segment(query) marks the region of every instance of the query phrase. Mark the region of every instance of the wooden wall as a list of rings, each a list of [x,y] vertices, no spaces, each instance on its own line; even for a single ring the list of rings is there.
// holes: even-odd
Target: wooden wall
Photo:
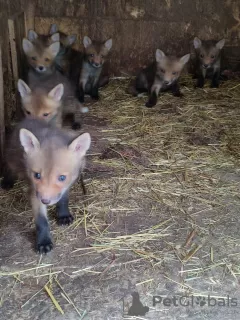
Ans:
[[[3,71],[4,95],[4,106],[5,122],[8,127],[16,113],[16,90],[14,80],[13,69],[14,69],[11,63],[11,57],[9,29],[9,19],[16,19],[13,17],[18,17],[20,13],[24,11],[27,6],[29,2],[28,0],[20,0],[16,1],[6,0],[0,0],[0,45],[2,53],[2,67]],[[22,26],[22,24],[17,27],[17,32],[22,34],[24,26],[24,21]],[[17,39],[13,39],[14,42]],[[23,14],[21,15],[23,18]]]
[[[112,69],[115,75],[134,74],[138,68],[154,57],[155,48],[160,48],[168,53],[183,55],[191,50],[194,36],[206,39],[220,39],[224,37],[227,39],[227,53],[232,67],[236,66],[240,61],[239,49],[240,43],[240,0],[234,0],[112,0],[37,0],[35,24],[37,32],[47,33],[50,23],[55,22],[59,24],[61,29],[78,35],[77,47],[82,48],[82,41],[84,34],[96,39],[105,39],[112,37],[114,41],[111,59]]]
[[[76,33],[78,37],[77,48],[82,48],[82,41],[84,34],[96,39],[106,39],[112,36],[114,43],[111,58],[112,71],[115,75],[134,74],[139,67],[145,65],[149,60],[153,59],[156,48],[160,48],[168,53],[183,55],[192,49],[192,40],[195,35],[207,39],[213,38],[218,39],[225,37],[227,41],[227,58],[226,63],[233,67],[240,66],[240,0],[234,0],[107,0],[4,0],[0,0],[0,42],[3,48],[3,64],[6,69],[9,52],[6,38],[8,17],[23,10],[29,14],[35,15],[35,27],[38,32],[48,33],[50,23],[57,22],[62,29],[69,33]],[[35,4],[35,11],[29,12],[30,4]]]

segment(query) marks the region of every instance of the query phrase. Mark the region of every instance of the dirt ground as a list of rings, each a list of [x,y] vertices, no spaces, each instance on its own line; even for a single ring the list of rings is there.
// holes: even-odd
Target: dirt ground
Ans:
[[[109,86],[101,91],[101,100],[90,105],[90,112],[83,117],[83,130],[92,134],[92,146],[87,159],[87,165],[84,176],[88,194],[83,197],[80,182],[72,188],[70,208],[76,220],[69,227],[59,227],[55,221],[54,208],[49,210],[54,249],[49,255],[41,256],[34,251],[34,226],[26,186],[23,182],[18,182],[12,190],[7,192],[0,191],[0,319],[60,320],[64,319],[75,320],[165,319],[174,320],[191,319],[195,320],[212,319],[224,320],[239,319],[240,313],[240,232],[239,218],[240,200],[239,196],[240,182],[239,160],[240,142],[240,81],[224,82],[219,89],[193,89],[190,78],[182,79],[183,98],[176,98],[165,92],[159,99],[158,105],[150,110],[144,107],[146,96],[133,98],[125,93],[127,81],[114,80]]]

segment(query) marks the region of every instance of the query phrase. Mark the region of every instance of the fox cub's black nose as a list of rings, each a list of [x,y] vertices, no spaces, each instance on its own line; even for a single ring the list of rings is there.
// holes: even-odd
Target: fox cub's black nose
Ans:
[[[51,201],[48,199],[42,199],[41,201],[43,204],[48,205]]]

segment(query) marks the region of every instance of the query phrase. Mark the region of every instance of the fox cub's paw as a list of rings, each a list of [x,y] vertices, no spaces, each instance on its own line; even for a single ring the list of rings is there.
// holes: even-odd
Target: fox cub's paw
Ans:
[[[13,188],[14,184],[14,180],[7,177],[3,177],[3,178],[0,185],[1,185],[1,188],[5,190],[9,190]]]
[[[41,254],[45,254],[51,251],[53,247],[53,246],[52,242],[50,238],[46,238],[44,239],[40,242],[37,243],[37,251]]]
[[[72,223],[74,219],[72,215],[70,214],[67,216],[58,217],[58,224],[61,225],[68,225]]]

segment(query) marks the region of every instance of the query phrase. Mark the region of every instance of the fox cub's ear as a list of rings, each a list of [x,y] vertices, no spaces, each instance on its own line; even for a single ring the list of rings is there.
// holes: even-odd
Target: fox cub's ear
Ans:
[[[40,143],[34,134],[30,131],[26,129],[22,128],[21,130],[20,128],[19,136],[21,144],[23,147],[26,153],[28,154],[40,148]]]
[[[202,41],[197,37],[195,37],[193,42],[194,46],[195,49],[199,49],[202,45]]]
[[[19,79],[18,82],[18,90],[22,98],[23,98],[31,94],[31,90],[27,84],[21,79]]]
[[[53,34],[58,32],[58,28],[57,24],[52,24],[50,28],[49,35],[53,35]]]
[[[222,49],[225,43],[225,39],[220,40],[219,42],[217,42],[216,46],[220,51]]]
[[[53,43],[48,47],[47,51],[48,50],[54,59],[58,53],[60,49],[60,42],[58,41]]]
[[[22,42],[22,46],[23,50],[26,55],[30,54],[34,49],[34,45],[27,39],[25,37]]]
[[[184,65],[188,62],[190,58],[190,54],[188,54],[184,55],[184,56],[180,58],[180,62]]]
[[[84,36],[83,43],[83,44],[85,48],[89,47],[92,43],[92,41],[88,36]]]
[[[55,34],[51,35],[51,40],[54,42],[60,41],[60,34],[58,33],[53,33]]]
[[[72,141],[68,148],[76,155],[74,156],[81,157],[85,156],[86,153],[90,146],[91,142],[91,138],[89,133],[84,133],[79,136]]]
[[[77,38],[77,36],[75,35],[71,35],[67,36],[67,44],[70,46],[74,44]]]
[[[59,101],[61,100],[64,93],[64,88],[63,84],[59,84],[53,88],[48,94],[48,98],[49,97],[54,100],[58,102]]]
[[[111,38],[107,40],[104,44],[104,45],[107,49],[109,52],[112,47],[112,39]]]
[[[156,52],[155,57],[157,62],[160,62],[165,56],[165,55],[163,51],[159,49],[157,49]]]
[[[38,38],[38,34],[33,30],[30,29],[28,32],[28,40],[32,42],[33,41],[37,39]]]

